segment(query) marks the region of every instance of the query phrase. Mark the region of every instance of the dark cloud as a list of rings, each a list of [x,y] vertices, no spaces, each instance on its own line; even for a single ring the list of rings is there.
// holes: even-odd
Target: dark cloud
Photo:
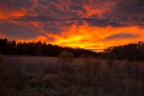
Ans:
[[[27,39],[34,38],[40,35],[46,35],[40,32],[39,31],[38,29],[33,26],[31,26],[28,24],[29,25],[21,24],[23,25],[17,24],[15,24],[10,22],[6,22],[0,21],[0,31],[3,32],[4,35],[9,36],[14,36],[12,37],[17,36],[18,37]]]
[[[68,20],[72,20],[77,21],[82,23],[79,24],[84,24],[85,21],[87,23],[91,26],[96,26],[103,27],[110,26],[119,27],[126,26],[126,24],[119,23],[114,21],[112,21],[108,18],[101,19],[97,18],[71,18]]]
[[[99,26],[103,27],[108,26],[112,26],[116,27],[127,26],[139,25],[141,26],[144,21],[144,0],[126,0],[128,1],[122,0],[114,0],[117,1],[116,5],[111,10],[111,12],[103,14],[106,15],[102,18],[100,18],[96,15],[98,14],[93,14],[92,17],[83,18],[83,16],[78,13],[81,12],[84,14],[88,13],[87,12],[84,7],[84,6],[93,5],[87,0],[82,1],[76,0],[64,0],[65,5],[62,6],[64,10],[62,10],[55,5],[56,4],[62,3],[62,1],[56,0],[51,1],[45,0],[39,0],[39,3],[43,5],[47,6],[47,9],[43,9],[44,10],[43,13],[46,14],[54,14],[52,15],[44,16],[30,17],[32,18],[24,17],[28,19],[28,20],[43,21],[58,21],[63,22],[67,20],[75,20],[75,21],[79,22],[79,21],[88,23],[91,26]],[[111,2],[115,2],[113,0],[111,0],[108,2],[107,1],[105,0],[100,1],[98,0],[92,0],[92,3],[96,5],[98,9],[100,8],[104,8],[102,6],[106,1],[107,3]],[[80,23],[72,22],[74,23],[78,24]],[[100,4],[101,4],[101,6],[97,5]],[[38,9],[41,10],[43,10],[42,9]],[[37,11],[40,12],[42,11]],[[23,19],[25,18],[20,18]],[[73,21],[69,21],[71,22]],[[48,9],[50,10],[47,10]]]
[[[80,11],[85,14],[86,14],[87,11],[86,10],[84,7],[84,6],[87,2],[85,0],[82,2],[81,2],[77,0],[76,2],[76,0],[71,2],[70,1],[70,6],[67,7],[69,7],[68,10],[73,11]]]
[[[61,32],[62,30],[59,26],[55,25],[56,26],[45,26],[42,28],[48,32],[46,33],[52,33],[57,34]]]
[[[0,8],[3,9],[5,8],[9,10],[13,10],[22,9],[22,8],[27,9],[28,11],[26,15],[21,17],[10,18],[11,20],[20,21],[34,21],[41,22],[50,21],[54,21],[63,22],[69,20],[69,22],[79,24],[78,22],[81,22],[81,24],[85,22],[89,24],[91,26],[101,26],[103,27],[108,26],[112,26],[116,27],[123,26],[142,25],[144,21],[144,0],[109,0],[109,2],[107,0],[82,0],[84,1],[78,0],[37,0],[37,6],[31,10],[28,10],[33,4],[34,6],[34,1],[32,0],[0,0]],[[116,6],[112,6],[111,11],[104,13],[102,15],[103,18],[100,18],[96,15],[98,14],[92,14],[90,17],[84,18],[83,15],[88,13],[88,11],[83,7],[86,6],[91,6],[95,8],[99,9],[103,8],[103,10],[105,9],[103,5],[103,4],[108,3],[111,2],[116,2]],[[74,22],[70,20],[73,20],[78,21],[76,22]],[[32,15],[33,11],[36,14]],[[81,14],[78,13],[82,12],[81,13]]]
[[[135,38],[140,36],[136,35],[130,33],[124,32],[126,33],[121,33],[112,35],[106,38],[107,40],[120,39]]]
[[[44,16],[40,15],[41,16],[26,16],[16,17],[12,18],[14,17],[8,19],[11,19],[9,20],[20,21],[35,21],[40,22],[53,21],[63,21],[60,19],[52,18],[48,16]]]
[[[143,12],[144,8],[144,0],[125,0],[127,1],[123,0],[121,2],[117,4],[115,11],[119,11],[117,12],[121,14],[122,13],[130,15],[144,14],[144,10]]]
[[[106,16],[110,18],[110,19],[115,21],[118,22],[131,26],[134,25],[140,25],[140,27],[142,22],[143,24],[144,20],[144,10],[143,12],[144,8],[144,0],[122,0],[118,2],[117,2],[116,6],[113,8],[112,12],[108,13],[105,14],[107,14]]]
[[[6,10],[12,11],[17,10],[21,10],[23,8],[27,9],[31,7],[33,4],[33,0],[0,0],[0,7],[1,11]]]
[[[120,26],[124,26],[124,25],[114,21],[112,21],[109,19],[108,18],[104,19],[90,18],[88,18],[84,20],[90,25],[93,26],[99,26],[103,27],[110,26],[116,26],[114,27]]]
[[[64,6],[65,8],[66,4],[64,5],[59,5],[63,3],[63,0],[38,0],[37,4],[38,2],[37,6],[31,11],[35,11],[33,12],[37,15],[36,16],[42,15],[43,16],[47,16],[53,18],[65,18],[66,17],[68,12],[67,13],[66,8],[64,11]],[[61,8],[62,6],[63,8]]]

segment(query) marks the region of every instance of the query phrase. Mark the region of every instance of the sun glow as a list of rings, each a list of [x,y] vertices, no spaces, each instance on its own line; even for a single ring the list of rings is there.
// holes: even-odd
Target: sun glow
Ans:
[[[120,27],[114,28],[110,26],[106,27],[107,28],[99,27],[91,27],[86,24],[85,25],[78,27],[74,25],[71,26],[68,30],[64,31],[60,34],[59,35],[53,34],[48,34],[48,37],[52,38],[55,40],[51,43],[56,44],[63,46],[66,46],[82,48],[91,49],[104,49],[108,47],[113,46],[121,45],[133,42],[136,42],[140,40],[143,40],[144,36],[143,35],[144,29],[139,28],[138,26],[124,27]],[[118,38],[111,40],[106,39],[107,37],[112,35],[115,34],[123,33],[125,32],[129,32],[134,35],[137,35],[138,33],[138,37],[136,38]]]

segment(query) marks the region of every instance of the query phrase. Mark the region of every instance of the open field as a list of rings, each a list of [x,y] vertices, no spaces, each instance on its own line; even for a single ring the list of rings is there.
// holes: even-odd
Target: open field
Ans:
[[[120,61],[106,60],[90,58],[75,58],[73,62],[63,62],[58,60],[58,58],[54,57],[38,57],[18,56],[1,56],[0,59],[0,96],[144,96],[144,62],[140,62]]]

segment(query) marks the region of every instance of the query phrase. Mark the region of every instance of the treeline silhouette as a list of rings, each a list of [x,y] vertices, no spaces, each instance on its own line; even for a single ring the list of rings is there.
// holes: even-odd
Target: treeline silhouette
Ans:
[[[122,60],[139,61],[144,61],[144,42],[133,43],[121,46],[110,47],[104,50],[104,52],[98,53],[88,50],[80,48],[63,47],[56,45],[48,44],[45,42],[42,43],[41,41],[35,42],[21,42],[17,43],[17,42],[13,40],[13,41],[8,40],[5,38],[1,38],[0,41],[0,53],[4,55],[19,55],[36,56],[48,56],[57,57],[60,53],[61,52],[65,50],[69,52],[73,53],[74,57],[80,57],[87,56],[96,57],[100,57],[104,59],[118,60]]]
[[[106,50],[102,53],[104,58],[111,59],[123,60],[138,61],[144,61],[144,42],[141,41],[137,43],[133,43],[122,46],[110,47],[106,49],[104,49]]]
[[[13,41],[8,40],[5,38],[3,39],[2,37],[0,40],[0,50],[1,54],[6,55],[21,55],[36,56],[48,56],[57,57],[60,53],[61,51],[65,50],[69,52],[73,53],[74,56],[77,57],[81,56],[82,54],[84,55],[93,56],[97,56],[98,53],[88,50],[82,49],[83,48],[78,48],[62,47],[57,45],[47,44],[46,42],[42,43],[41,41],[35,42],[23,42],[23,43],[21,42],[17,43],[17,42],[13,40]]]

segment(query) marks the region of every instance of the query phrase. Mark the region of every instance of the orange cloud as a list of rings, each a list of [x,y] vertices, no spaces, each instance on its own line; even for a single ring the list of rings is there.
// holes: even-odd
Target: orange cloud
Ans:
[[[14,10],[16,11],[11,10],[7,10],[7,9],[1,11],[0,14],[0,19],[4,19],[14,17],[20,17],[25,15],[26,14],[26,10],[24,8],[20,10]]]
[[[93,49],[104,49],[111,46],[116,46],[130,43],[137,42],[144,39],[144,34],[143,36],[144,29],[141,28],[137,26],[125,27],[116,27],[116,28],[109,26],[105,28],[103,27],[91,27],[85,24],[85,25],[78,27],[77,27],[74,25],[70,28],[64,31],[59,35],[53,34],[47,34],[47,37],[50,38],[54,38],[53,44],[57,44],[63,46],[67,46],[80,48]],[[120,38],[113,39],[115,40],[110,40],[106,39],[107,37],[116,34],[125,33],[128,32],[132,34],[133,35],[139,35],[139,37],[133,38],[133,37],[118,39]]]
[[[109,12],[110,12],[112,8],[116,5],[116,2],[112,1],[104,1],[106,2],[97,1],[97,4],[95,1],[91,0],[90,0],[90,4],[88,5],[89,4],[85,4],[84,8],[85,8],[87,12],[86,17],[92,16],[93,15],[97,15],[98,17],[102,17],[104,13]]]
[[[36,38],[30,39],[29,40],[21,39],[20,38],[16,41],[19,42],[34,42],[32,41],[36,42],[40,41],[43,42],[48,41],[47,37],[43,36],[37,36]]]
[[[71,27],[67,28],[62,32],[58,34],[50,33],[43,29],[43,25],[42,23],[34,22],[29,22],[35,26],[40,32],[45,33],[45,35],[41,35],[31,39],[26,39],[16,38],[18,42],[31,42],[36,41],[34,42],[40,41],[55,44],[62,46],[68,46],[76,48],[94,49],[97,51],[102,51],[97,49],[104,49],[111,46],[115,46],[122,45],[135,42],[142,41],[144,37],[143,32],[144,34],[144,29],[138,26],[120,27],[114,27],[110,26],[104,27],[90,26],[87,24],[86,24],[79,26],[73,24]],[[126,33],[130,33],[130,34],[135,37],[127,37],[129,38],[122,37],[124,38],[119,38],[115,37],[114,39],[108,39],[108,37],[115,36],[115,34],[124,34]],[[0,35],[2,36],[1,33]]]

